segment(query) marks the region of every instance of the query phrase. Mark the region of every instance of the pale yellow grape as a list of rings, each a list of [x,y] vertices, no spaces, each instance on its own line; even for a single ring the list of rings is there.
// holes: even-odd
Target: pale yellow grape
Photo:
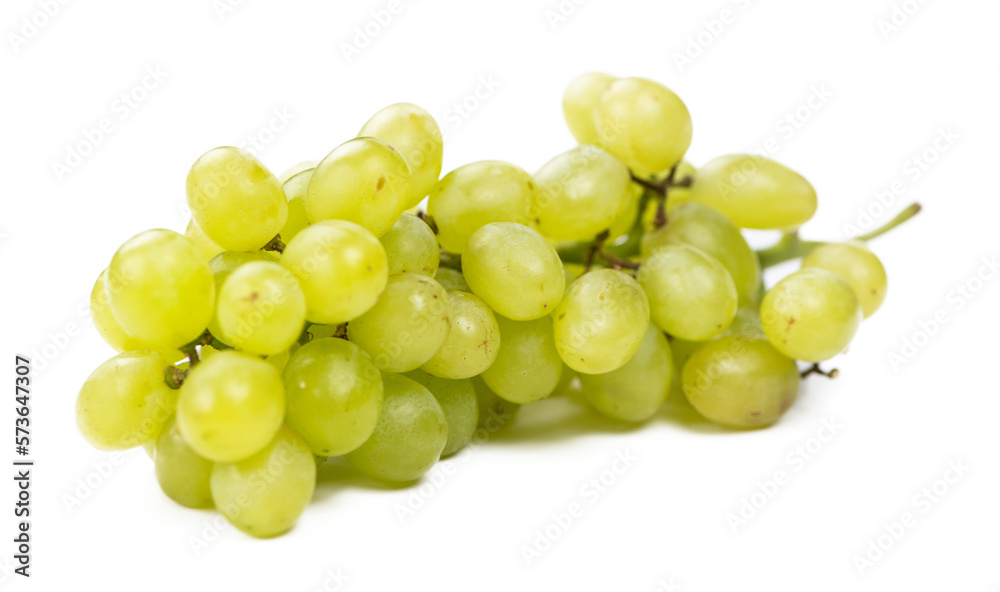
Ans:
[[[705,164],[698,173],[690,190],[689,198],[719,211],[731,219],[738,227],[760,229],[781,229],[797,227],[810,219],[817,209],[817,197],[814,188],[804,177],[781,164],[761,156],[744,154],[736,154],[717,158]]]
[[[217,352],[191,369],[181,388],[177,409],[177,422],[186,442],[199,455],[216,462],[232,462],[246,458],[262,449],[272,438],[281,425],[284,416],[285,396],[280,374],[268,363],[251,355],[228,350]]]
[[[226,279],[240,266],[253,262],[277,262],[279,259],[276,253],[268,251],[241,252],[237,251],[223,251],[215,256],[209,263],[209,268],[212,274],[214,286],[215,300],[213,306],[214,314],[208,325],[208,329],[214,337],[226,343],[228,339],[224,334],[218,322],[217,309],[218,296]]]
[[[682,379],[684,393],[694,408],[706,418],[726,426],[742,428],[761,427],[775,423],[796,400],[801,380],[795,362],[782,354],[766,341],[741,337],[725,337],[706,344],[693,353],[684,366]]]
[[[760,265],[756,254],[750,247],[736,226],[728,218],[711,208],[694,202],[684,202],[669,210],[669,224],[655,231],[643,235],[641,246],[643,257],[648,257],[657,247],[667,244],[685,244],[694,247],[715,258],[728,270],[736,286],[741,305],[757,301],[757,296],[761,283]]]
[[[724,266],[716,259],[693,247],[681,244],[661,246],[644,260],[637,277],[649,299],[651,317],[654,323],[670,335],[686,340],[699,341],[707,340],[723,332],[732,321],[737,310],[738,294],[731,276]]]
[[[637,351],[625,365],[611,372],[600,374],[580,374],[584,395],[591,405],[600,413],[610,418],[634,422],[646,421],[658,411],[668,396],[674,371],[670,346],[662,332],[655,326],[650,324]]]
[[[580,144],[596,144],[598,140],[598,134],[595,125],[594,111],[599,100],[604,91],[617,79],[613,76],[598,72],[590,72],[582,75],[574,79],[568,86],[564,94],[562,104],[564,117],[571,133]]]
[[[471,379],[477,397],[478,419],[478,425],[484,435],[480,437],[486,437],[501,430],[512,423],[521,405],[502,398],[492,391],[480,377],[475,377]]]
[[[136,447],[155,439],[174,413],[179,395],[165,384],[164,377],[169,363],[161,354],[151,351],[131,351],[119,355],[101,364],[86,380],[80,390],[76,404],[76,420],[80,432],[91,445],[102,450],[122,450]]]
[[[209,508],[213,506],[210,485],[210,480],[214,463],[200,456],[192,450],[184,440],[175,421],[171,421],[155,441],[156,453],[154,459],[156,478],[163,492],[171,499],[181,505],[192,508]]]
[[[682,159],[690,144],[692,135],[691,117],[686,107],[679,97],[666,87],[654,81],[638,78],[627,78],[613,81],[601,95],[594,112],[595,124],[601,146],[624,163],[635,173],[643,176],[668,170]]]
[[[305,200],[307,189],[315,167],[310,167],[297,172],[282,183],[288,202],[288,215],[285,223],[279,231],[282,241],[287,244],[303,229],[311,223],[306,210]]]
[[[388,231],[379,238],[386,252],[389,274],[412,272],[434,277],[440,263],[440,251],[434,234],[426,222],[415,216],[404,213]]]
[[[316,481],[316,461],[303,439],[288,427],[282,426],[267,445],[252,456],[238,462],[215,464],[210,480],[211,492],[215,505],[228,521],[245,533],[258,538],[275,537],[290,530],[311,500]]]
[[[420,274],[405,273],[390,276],[384,292],[372,308],[364,314],[350,322],[348,326],[348,338],[371,356],[377,366],[382,370],[399,373],[413,370],[421,366],[431,359],[449,336],[451,310],[448,293],[435,280]]]
[[[496,360],[482,375],[482,379],[491,390],[499,396],[514,403],[523,404],[534,402],[551,395],[560,382],[564,365],[555,345],[552,319],[548,316],[529,321],[514,321],[498,315],[501,344]]]
[[[445,417],[448,429],[448,437],[441,455],[446,456],[453,454],[463,448],[471,439],[477,428],[478,418],[478,405],[475,389],[470,379],[462,379],[454,380],[435,377],[421,370],[415,370],[404,375],[419,383],[429,390],[441,407]]]
[[[344,456],[347,461],[366,475],[391,482],[405,482],[417,479],[425,473],[438,461],[446,444],[448,436],[448,425],[440,405],[428,389],[419,383],[405,376],[386,373],[383,378],[385,389],[382,411],[374,431],[367,441],[359,447]]]
[[[337,147],[316,167],[309,182],[305,199],[306,212],[312,222],[327,220],[346,220],[361,225],[377,236],[384,234],[407,208],[411,187],[411,176],[407,163],[397,150],[382,140],[365,137],[351,140]]]
[[[303,161],[285,170],[278,178],[279,182],[284,186],[294,177],[299,175],[301,173],[314,169],[319,163],[319,161]]]
[[[626,192],[631,183],[628,169],[623,163],[600,148],[588,145],[582,145],[550,160],[534,176],[538,188],[534,210],[535,226],[540,233],[547,237],[559,240],[582,240],[591,238],[610,227],[620,212],[628,206],[631,195]]]
[[[238,349],[264,356],[275,354],[287,350],[300,336],[305,322],[306,308],[305,297],[294,275],[279,263],[259,261],[245,264],[232,272],[224,282],[217,298],[216,320],[228,344]]]
[[[423,370],[437,377],[449,379],[461,379],[479,375],[493,364],[501,345],[501,336],[495,315],[483,300],[472,294],[460,291],[450,291],[449,295],[451,327],[447,337],[434,356],[421,366]]]
[[[859,300],[865,319],[880,307],[886,296],[887,288],[887,277],[885,269],[876,255],[860,242],[850,243],[830,243],[817,248],[802,260],[802,268],[811,267],[825,269],[843,277],[850,284]]]
[[[492,223],[482,227],[470,237],[465,255],[462,260],[464,277],[474,293],[485,301],[498,314],[514,320],[532,320],[549,314],[561,300],[565,287],[565,275],[558,253],[538,232],[517,223]]]
[[[234,147],[220,147],[203,154],[193,165],[187,176],[187,203],[198,226],[216,243],[227,250],[250,251],[261,248],[275,236],[285,223],[288,213],[287,199],[277,178],[269,171],[250,152]]]
[[[573,283],[553,314],[553,327],[556,346],[561,358],[571,368],[581,373],[598,374],[609,372],[622,367],[635,353],[643,340],[650,318],[649,302],[645,293],[637,281],[622,271],[604,269],[587,273]]]
[[[106,281],[107,269],[105,269],[98,278],[93,287],[90,298],[90,309],[92,321],[101,337],[118,353],[149,348],[146,344],[127,335],[121,328],[113,316],[107,301],[106,288]]]
[[[824,269],[807,267],[786,277],[767,292],[761,304],[760,311],[763,330],[774,347],[788,357],[805,361],[818,362],[831,358],[844,350],[855,334],[862,319],[862,311],[857,298],[849,283],[840,276]]]
[[[609,241],[612,243],[621,237],[628,235],[636,224],[636,220],[640,213],[639,209],[644,191],[642,187],[634,183],[630,183],[625,191],[625,197],[623,198],[624,206],[619,212],[609,227]]]
[[[466,281],[462,272],[446,267],[439,267],[433,276],[435,280],[447,290],[457,290],[467,292],[472,292]]]
[[[499,161],[481,161],[462,166],[446,175],[432,190],[428,203],[428,213],[433,219],[438,229],[438,241],[445,250],[459,254],[464,252],[469,238],[483,225],[496,222],[532,223],[532,215],[537,187],[531,175],[515,165]]]
[[[746,305],[738,308],[732,323],[721,335],[724,336],[738,336],[750,339],[767,339],[766,335],[764,334],[758,306],[752,305]]]
[[[224,250],[222,247],[217,244],[201,230],[193,218],[187,225],[184,235],[189,238],[202,253],[205,261],[209,261],[216,255]]]
[[[214,286],[208,264],[199,250],[188,238],[168,230],[157,229],[143,232],[125,242],[115,254],[105,277],[105,288],[112,315],[126,334],[155,349],[173,349],[188,343],[198,337],[205,329],[211,318],[215,295]]]
[[[311,225],[300,232],[286,247],[280,262],[297,277],[306,299],[308,321],[324,324],[337,324],[353,320],[373,306],[385,288],[388,275],[388,265],[385,250],[372,233],[362,227],[348,221],[323,221]]]
[[[412,207],[418,204],[431,190],[438,180],[441,172],[443,155],[443,139],[440,129],[433,117],[425,110],[415,105],[407,103],[398,103],[387,107],[375,114],[363,127],[358,135],[375,137],[385,141],[401,153],[409,167],[412,175],[411,189],[406,208]]]
[[[323,456],[339,456],[357,448],[372,434],[381,409],[383,398],[382,376],[369,357],[356,345],[342,339],[331,338],[315,340],[302,346],[290,358],[282,375],[286,393],[286,423],[305,439],[313,453]]]

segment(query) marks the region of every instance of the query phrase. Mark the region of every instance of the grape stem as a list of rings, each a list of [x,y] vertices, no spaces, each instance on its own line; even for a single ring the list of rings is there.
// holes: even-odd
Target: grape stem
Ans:
[[[670,169],[667,176],[662,181],[650,181],[642,178],[630,171],[631,180],[651,192],[657,200],[657,208],[656,215],[654,219],[654,228],[662,228],[667,222],[666,205],[670,188],[675,187],[690,187],[693,181],[692,176],[687,176],[683,179],[679,181],[675,181],[678,164]]]
[[[210,346],[214,349],[218,350],[233,349],[232,347],[220,341],[212,335],[210,331],[206,329],[198,338],[178,348],[178,350],[187,356],[188,364],[188,369],[181,369],[172,365],[167,367],[165,373],[165,381],[168,386],[173,389],[178,389],[183,383],[190,369],[200,363],[200,347]]]
[[[818,363],[813,363],[810,367],[800,373],[801,379],[804,379],[813,374],[818,374],[831,379],[837,378],[839,375],[839,370],[835,368],[828,371],[823,371]]]
[[[422,210],[417,212],[416,216],[427,224],[435,235],[439,234],[439,230],[432,216],[430,216]]]
[[[585,272],[589,271],[593,264],[595,257],[599,255],[612,268],[620,271],[624,268],[636,270],[640,267],[639,263],[627,259],[621,258],[607,251],[604,247],[605,243],[610,235],[610,231],[606,230],[598,234],[595,238],[585,256],[584,261]]]
[[[806,256],[815,249],[829,243],[820,241],[805,241],[800,238],[797,231],[786,233],[775,244],[770,247],[757,251],[761,266],[765,269],[792,259],[796,259]],[[866,234],[856,237],[862,241],[869,241],[886,233],[905,222],[921,211],[922,207],[919,203],[913,203],[884,225]]]
[[[278,234],[260,249],[266,251],[274,251],[279,253],[283,253],[286,247],[285,243],[281,240],[280,234]]]

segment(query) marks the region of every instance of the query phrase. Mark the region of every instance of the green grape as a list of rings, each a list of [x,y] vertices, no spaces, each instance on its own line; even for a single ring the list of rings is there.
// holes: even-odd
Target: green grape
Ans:
[[[737,227],[725,216],[709,207],[693,202],[684,202],[669,210],[669,223],[654,232],[645,234],[641,245],[643,257],[647,257],[658,247],[668,244],[686,244],[700,250],[719,261],[729,272],[735,284],[741,304],[755,302],[761,281],[760,265],[757,256],[747,243]]]
[[[708,340],[724,331],[732,321],[737,310],[738,296],[735,285],[728,271],[719,261],[699,250],[683,244],[672,244],[660,247],[644,260],[637,277],[649,299],[651,317],[654,323],[669,334],[686,340],[699,341]]]
[[[210,478],[211,492],[215,505],[228,521],[245,533],[258,538],[267,538],[277,536],[291,530],[311,499],[316,483],[316,462],[304,440],[288,427],[281,426],[269,443],[255,454],[237,462],[216,464]]]
[[[585,399],[600,413],[610,418],[635,422],[646,421],[658,411],[668,396],[674,371],[670,347],[663,333],[653,325],[649,325],[637,351],[625,365],[618,369],[604,374],[580,374]]]
[[[118,353],[149,348],[146,344],[127,335],[120,327],[112,314],[107,301],[106,288],[106,277],[109,270],[105,269],[98,278],[93,287],[90,298],[90,308],[92,320],[101,337]]]
[[[224,282],[218,296],[217,303],[216,320],[228,344],[238,349],[264,356],[278,353],[288,349],[300,336],[305,322],[306,306],[305,297],[294,275],[278,263],[258,261],[246,264],[233,271]]]
[[[399,373],[414,370],[431,359],[448,337],[450,329],[449,315],[451,311],[448,293],[436,281],[421,274],[405,273],[390,276],[384,292],[373,307],[348,325],[348,338],[371,356],[380,370]]]
[[[548,316],[529,321],[513,321],[498,315],[501,346],[495,362],[482,375],[482,379],[491,390],[502,398],[518,404],[530,403],[549,396],[559,384],[564,365],[555,346],[552,319]]]
[[[223,251],[215,256],[209,263],[209,268],[212,274],[214,286],[215,302],[212,307],[215,312],[207,327],[213,336],[228,344],[227,338],[218,323],[217,308],[218,297],[225,281],[240,266],[253,262],[275,262],[280,261],[276,253],[268,251],[241,252],[237,251]]]
[[[184,440],[175,421],[171,421],[157,439],[155,445],[157,452],[154,459],[156,478],[163,492],[172,500],[183,506],[193,508],[209,508],[213,507],[210,485],[213,463],[194,452]]]
[[[168,230],[150,230],[139,234],[125,242],[116,253],[105,276],[105,289],[111,311],[122,330],[131,337],[156,349],[173,349],[189,343],[203,333],[211,317],[215,294],[211,273],[200,251],[188,238]]]
[[[697,342],[687,341],[675,338],[669,339],[672,356],[673,371],[670,392],[667,399],[666,405],[673,412],[679,412],[688,413],[693,411],[683,392],[682,379],[682,372],[687,360],[706,342]]]
[[[279,231],[282,241],[286,244],[311,223],[306,210],[306,192],[315,167],[308,167],[298,172],[282,182],[283,188],[288,201],[288,214],[285,224]]]
[[[441,406],[447,425],[447,440],[441,455],[448,456],[462,449],[471,439],[477,428],[478,420],[478,405],[475,389],[470,379],[462,379],[454,380],[435,377],[421,370],[416,370],[405,375],[428,389]]]
[[[513,320],[532,320],[549,314],[561,300],[565,287],[565,275],[559,256],[553,247],[536,231],[517,223],[491,223],[480,228],[470,237],[465,255],[462,260],[464,277],[475,294],[484,300],[497,313]]]
[[[363,226],[376,236],[381,236],[389,229],[406,209],[411,189],[410,171],[402,155],[393,147],[380,139],[364,137],[351,140],[334,149],[315,169],[309,182],[305,199],[306,211],[311,222],[326,220],[346,220]]]
[[[556,347],[563,361],[571,368],[581,373],[598,374],[606,373],[622,367],[639,348],[650,320],[650,310],[647,296],[637,281],[623,272],[607,269],[588,272],[573,283],[553,314],[553,328]]]
[[[289,359],[293,349],[297,351],[297,342],[290,347],[290,348],[274,354],[268,355],[263,359],[280,373],[283,371]]]
[[[306,299],[308,321],[324,324],[337,324],[353,320],[373,306],[386,286],[388,265],[384,248],[368,230],[351,222],[343,221],[323,221],[305,228],[286,246],[280,261],[297,277]]]
[[[376,424],[383,402],[383,384],[381,375],[368,356],[356,345],[342,339],[321,339],[305,344],[291,356],[283,372],[286,396],[286,423],[306,440],[314,454],[325,456],[340,456],[360,446],[371,434]]]
[[[435,273],[433,278],[447,290],[457,290],[467,292],[472,292],[466,281],[462,272],[446,267],[439,267]]]
[[[216,243],[225,249],[237,251],[251,251],[261,248],[275,236],[285,223],[288,213],[287,199],[279,181],[250,153],[236,147],[219,147],[204,153],[193,165],[187,176],[187,203],[198,226]]]
[[[440,458],[448,437],[448,426],[442,408],[428,389],[419,383],[404,376],[386,373],[383,377],[384,389],[384,400],[381,413],[373,433],[361,446],[345,455],[345,460],[366,475],[391,482],[403,482],[416,480],[429,470]]]
[[[563,114],[571,133],[580,144],[596,144],[598,140],[594,114],[595,108],[603,92],[617,79],[610,75],[598,72],[593,72],[581,75],[572,81],[567,88],[563,97]]]
[[[791,358],[813,362],[818,362],[831,358],[844,350],[855,334],[862,319],[862,311],[857,298],[849,283],[840,276],[824,269],[807,267],[786,277],[767,292],[761,304],[760,315],[764,332],[776,349]]]
[[[781,229],[797,227],[810,219],[817,209],[817,198],[815,190],[805,178],[788,168],[772,160],[756,155],[738,154],[719,157],[705,164],[698,173],[690,190],[689,198],[719,211],[731,219],[738,227],[760,229]]]
[[[887,290],[887,278],[885,269],[879,259],[862,242],[832,243],[821,246],[805,257],[802,262],[802,268],[821,268],[843,277],[852,287],[862,308],[864,318],[867,318],[879,308],[885,299]]]
[[[84,438],[94,447],[103,450],[122,450],[137,447],[156,438],[174,413],[177,403],[177,392],[166,385],[164,378],[169,363],[161,354],[151,351],[131,351],[114,357],[100,365],[85,381],[78,395],[76,406],[77,425]]]
[[[635,225],[637,217],[639,216],[639,209],[643,193],[643,188],[637,184],[630,182],[625,191],[624,206],[609,227],[609,241],[612,243],[618,239],[629,234]]]
[[[303,161],[289,168],[278,177],[279,183],[284,186],[294,177],[304,172],[313,170],[319,163],[319,161]]]
[[[433,232],[426,222],[415,216],[404,213],[388,231],[379,238],[387,254],[389,274],[413,272],[433,277],[438,269],[440,258],[440,251]]]
[[[177,409],[177,422],[186,442],[199,455],[215,462],[231,462],[247,458],[267,445],[281,425],[284,416],[285,396],[280,374],[269,363],[250,355],[227,350],[217,352],[191,369],[181,388]]]
[[[475,377],[471,379],[477,399],[478,418],[477,425],[486,435],[496,433],[512,423],[521,405],[507,400],[494,393],[481,377]]]
[[[443,149],[443,140],[441,132],[433,117],[425,110],[415,105],[407,103],[398,103],[387,107],[375,114],[363,127],[358,135],[379,138],[391,145],[402,154],[412,174],[411,191],[405,207],[415,207],[431,190],[438,181],[442,167]]]
[[[461,379],[479,375],[493,364],[501,345],[501,336],[495,315],[482,299],[470,293],[459,291],[448,292],[450,307],[450,329],[447,337],[439,349],[421,368],[430,374],[445,379]]]
[[[796,400],[800,384],[800,376],[795,361],[779,353],[768,341],[735,337],[722,338],[705,344],[691,355],[684,367],[682,375],[683,391],[693,407],[707,419],[726,426],[742,428],[761,427],[775,423]]]
[[[538,188],[534,210],[536,227],[540,233],[549,238],[560,240],[583,240],[591,238],[610,227],[617,217],[629,204],[630,194],[626,191],[631,183],[628,169],[624,164],[600,148],[588,145],[582,145],[550,160],[534,176]]]
[[[668,170],[680,161],[690,145],[692,134],[692,126],[690,114],[681,99],[669,89],[656,82],[639,78],[627,78],[613,81],[600,96],[594,111],[595,125],[602,147],[623,162],[636,174],[644,176]]]
[[[764,333],[758,307],[753,305],[746,305],[738,308],[731,324],[720,336],[738,336],[750,339],[768,339]]]
[[[446,175],[432,190],[428,202],[428,211],[438,228],[438,240],[443,248],[450,252],[460,254],[464,252],[469,238],[483,225],[496,222],[514,222],[529,225],[537,191],[534,180],[529,174],[517,166],[502,161],[481,161],[462,166]]]
[[[201,230],[193,218],[187,225],[184,235],[192,241],[202,254],[205,261],[209,261],[216,255],[224,250],[222,247],[217,244]]]

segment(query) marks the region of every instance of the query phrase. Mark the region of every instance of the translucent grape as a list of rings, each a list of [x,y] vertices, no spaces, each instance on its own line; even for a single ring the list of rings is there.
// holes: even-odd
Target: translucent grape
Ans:
[[[457,290],[467,292],[472,292],[466,281],[462,272],[446,267],[439,267],[433,276],[435,280],[447,290]]]
[[[651,317],[654,323],[669,334],[686,340],[699,341],[708,340],[724,331],[730,324],[737,310],[738,296],[735,285],[728,271],[714,258],[695,248],[681,244],[660,247],[644,260],[637,277],[649,299]]]
[[[733,320],[729,327],[720,335],[725,336],[738,336],[750,339],[768,339],[764,333],[758,307],[753,305],[747,305],[739,307]]]
[[[447,424],[448,432],[447,440],[441,455],[446,456],[453,454],[463,448],[471,439],[477,428],[478,418],[478,405],[475,389],[470,379],[453,380],[435,377],[421,370],[417,370],[406,374],[407,377],[419,383],[429,390],[441,407]]]
[[[389,275],[408,272],[414,272],[433,277],[438,269],[440,258],[440,251],[434,233],[424,221],[410,214],[403,214],[389,230],[379,238],[385,250],[388,260]]]
[[[747,243],[737,227],[725,216],[709,207],[693,202],[684,202],[669,210],[669,223],[652,233],[645,234],[642,241],[642,253],[645,258],[658,247],[667,244],[686,244],[696,248],[719,261],[729,272],[736,286],[741,304],[756,302],[761,280],[760,265],[757,256]]]
[[[96,448],[103,450],[122,450],[137,447],[156,438],[174,413],[177,403],[177,391],[170,389],[164,381],[165,370],[170,364],[161,354],[151,351],[134,351],[121,354],[101,364],[86,380],[80,390],[76,404],[76,417],[78,428],[86,440]]]
[[[228,521],[245,533],[258,538],[275,537],[290,530],[311,500],[316,481],[316,467],[315,460],[304,440],[288,427],[282,426],[271,441],[255,454],[238,462],[216,464],[211,476],[211,492],[215,505]]]
[[[283,242],[288,243],[303,229],[311,223],[306,210],[305,200],[307,189],[315,167],[313,166],[297,172],[282,183],[284,191],[288,200],[288,215],[285,223],[279,232]]]
[[[430,374],[441,378],[452,379],[461,379],[479,375],[493,364],[502,345],[500,332],[495,315],[483,300],[472,294],[460,291],[448,292],[450,307],[450,329],[447,337],[439,349],[421,368]]]
[[[301,231],[286,247],[280,262],[297,277],[306,299],[308,319],[314,323],[337,324],[353,320],[373,306],[386,286],[388,265],[384,248],[372,234],[361,226],[345,221],[324,221],[312,225]]]
[[[280,184],[284,185],[290,181],[294,177],[304,172],[313,170],[319,163],[319,161],[302,161],[284,171],[278,178]]]
[[[885,269],[877,256],[867,249],[864,243],[832,243],[819,247],[804,258],[802,262],[802,268],[820,268],[834,273],[845,279],[852,287],[862,308],[864,318],[868,317],[880,307],[886,296],[887,288],[887,278]]]
[[[105,286],[107,270],[104,270],[98,278],[93,287],[90,298],[90,308],[92,320],[99,334],[115,351],[120,352],[149,349],[148,345],[127,335],[118,324],[111,312],[107,299]]]
[[[438,227],[438,241],[445,250],[460,254],[465,251],[467,241],[482,225],[497,222],[531,223],[537,188],[535,182],[529,174],[517,166],[502,161],[482,161],[465,165],[449,173],[432,190],[428,203],[428,212]]]
[[[726,337],[707,343],[693,353],[684,366],[682,379],[684,393],[694,408],[708,419],[726,426],[742,428],[761,427],[775,423],[796,400],[800,384],[800,376],[795,362],[780,353],[767,341],[737,337]]]
[[[611,226],[620,212],[628,206],[631,195],[626,191],[631,183],[628,169],[623,163],[600,148],[588,145],[583,145],[553,158],[534,175],[538,188],[536,195],[535,225],[539,232],[547,237],[559,240],[588,240]]]
[[[407,163],[397,150],[385,142],[376,138],[363,137],[351,140],[337,147],[316,167],[309,182],[305,204],[309,219],[314,222],[325,220],[346,220],[363,226],[376,236],[381,236],[391,227],[407,207],[411,189],[411,176]]]
[[[627,78],[614,81],[601,95],[594,112],[596,130],[602,147],[627,165],[635,173],[643,176],[667,170],[679,162],[689,147],[692,135],[692,126],[690,114],[681,99],[669,89],[656,82],[639,78]]]
[[[117,251],[105,276],[105,290],[112,314],[119,325],[129,336],[156,349],[173,349],[189,343],[203,332],[212,316],[214,300],[214,286],[209,268],[201,253],[188,238],[168,230],[148,230],[126,241]]]
[[[369,354],[379,368],[388,372],[408,372],[421,366],[431,359],[445,341],[450,331],[450,306],[448,294],[436,281],[421,274],[405,273],[391,276],[383,294],[369,311],[348,324],[348,338]]]
[[[217,244],[201,230],[201,229],[192,218],[187,225],[184,235],[192,241],[202,254],[205,261],[209,261],[216,255],[224,250],[222,247]]]
[[[381,409],[383,398],[383,387],[381,374],[366,354],[356,345],[341,339],[318,339],[302,346],[290,358],[283,372],[286,396],[286,423],[306,440],[314,454],[325,456],[339,456],[360,446],[372,434]]]
[[[217,352],[191,369],[181,388],[177,409],[177,422],[186,442],[199,455],[215,462],[232,462],[246,458],[260,450],[270,442],[284,419],[285,396],[280,374],[268,363],[253,356],[228,350]]]
[[[817,362],[831,358],[845,349],[855,334],[862,319],[862,311],[857,298],[849,283],[840,276],[823,269],[807,267],[786,277],[767,292],[761,304],[760,313],[764,332],[776,349],[791,358],[807,361]]]
[[[154,459],[156,478],[163,492],[172,500],[183,506],[193,508],[209,508],[213,506],[210,485],[213,463],[194,452],[185,442],[175,421],[171,421],[156,440],[156,453]]]
[[[600,413],[610,418],[635,422],[646,421],[658,411],[668,396],[674,371],[670,347],[663,333],[653,325],[649,325],[638,349],[628,362],[620,368],[604,374],[580,374],[584,395],[591,405]]]
[[[305,322],[306,308],[305,297],[294,275],[278,263],[259,261],[245,264],[232,272],[224,282],[218,296],[217,303],[216,320],[228,344],[238,349],[266,356],[287,350],[300,336]]]
[[[705,164],[698,173],[690,190],[689,198],[719,211],[731,219],[736,225],[744,228],[767,229],[782,229],[799,226],[810,219],[816,211],[817,199],[815,190],[807,180],[797,173],[775,161],[757,155],[737,154],[717,158]]]
[[[509,401],[520,404],[530,403],[549,396],[559,384],[564,366],[555,345],[552,319],[548,316],[529,321],[513,321],[498,315],[501,344],[496,360],[482,375],[482,380],[497,395]]]
[[[565,275],[557,252],[545,239],[534,230],[516,223],[492,223],[482,227],[470,237],[465,255],[462,260],[464,277],[475,294],[484,300],[498,314],[514,320],[531,320],[549,314],[561,300],[565,286]]]
[[[427,388],[408,377],[386,373],[383,378],[385,389],[383,407],[376,426],[370,438],[358,448],[346,454],[345,459],[363,473],[372,477],[393,482],[403,482],[416,480],[429,470],[440,458],[448,437],[448,426],[441,406]]]
[[[212,274],[214,286],[215,300],[216,304],[212,306],[214,311],[217,307],[218,298],[225,280],[240,266],[253,262],[275,262],[279,260],[276,253],[268,251],[241,252],[237,251],[224,251],[213,257],[209,264],[209,268]],[[228,338],[223,334],[223,329],[219,326],[217,314],[213,314],[213,319],[209,322],[208,328],[212,335],[226,343]]]
[[[572,81],[567,88],[563,97],[563,114],[570,131],[580,144],[595,144],[598,140],[594,114],[596,106],[603,92],[617,79],[613,76],[598,72],[593,72],[581,75]]]
[[[630,182],[625,191],[625,195],[623,199],[624,206],[619,212],[609,228],[609,241],[612,243],[619,238],[628,234],[633,228],[640,213],[639,209],[643,193],[643,188],[637,184]]]
[[[512,423],[521,405],[502,398],[492,391],[480,377],[475,377],[471,379],[477,398],[477,407],[479,415],[477,423],[478,427],[484,431],[486,435],[495,433]]]
[[[288,213],[287,199],[279,181],[250,153],[236,147],[220,147],[205,153],[194,163],[187,176],[187,203],[198,226],[216,243],[225,249],[237,251],[251,251],[261,248],[275,236],[285,223]]]
[[[620,271],[604,269],[587,273],[573,283],[553,314],[553,327],[556,346],[563,361],[571,368],[581,373],[602,374],[622,367],[638,349],[646,332],[650,317],[649,303],[646,294],[635,279]]]
[[[431,190],[438,181],[442,167],[443,149],[443,140],[441,132],[434,118],[425,110],[415,105],[407,103],[398,103],[387,107],[375,114],[364,126],[358,135],[375,137],[385,141],[401,153],[409,167],[412,175],[411,189],[406,207],[416,206]]]

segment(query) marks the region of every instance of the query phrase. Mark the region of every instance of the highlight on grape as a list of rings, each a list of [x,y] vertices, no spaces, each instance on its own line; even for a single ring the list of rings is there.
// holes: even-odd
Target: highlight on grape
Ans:
[[[768,157],[745,154],[722,155],[698,168],[684,159],[694,133],[690,113],[680,97],[656,81],[589,72],[572,81],[563,98],[564,119],[579,145],[556,155],[533,174],[514,163],[493,160],[468,163],[442,176],[443,134],[429,112],[408,103],[389,105],[363,124],[357,137],[276,176],[252,153],[230,145],[209,150],[194,162],[185,181],[191,218],[183,234],[158,228],[127,239],[97,276],[90,295],[91,318],[103,338],[117,353],[85,380],[77,400],[78,429],[93,446],[109,452],[144,446],[165,496],[188,508],[217,508],[226,521],[252,537],[274,537],[290,531],[312,498],[318,467],[334,456],[372,478],[395,483],[416,483],[445,458],[516,425],[519,407],[562,395],[615,422],[643,422],[664,411],[694,413],[731,430],[764,428],[777,422],[794,403],[806,376],[838,374],[819,365],[842,352],[886,297],[887,272],[866,243],[903,223],[921,209],[914,203],[885,225],[846,243],[805,240],[798,231],[817,211],[817,192],[804,177]],[[742,234],[743,229],[780,230],[781,238],[770,248],[753,251]],[[799,258],[802,267],[770,287],[763,285],[762,269]],[[202,543],[218,536],[215,525]]]

